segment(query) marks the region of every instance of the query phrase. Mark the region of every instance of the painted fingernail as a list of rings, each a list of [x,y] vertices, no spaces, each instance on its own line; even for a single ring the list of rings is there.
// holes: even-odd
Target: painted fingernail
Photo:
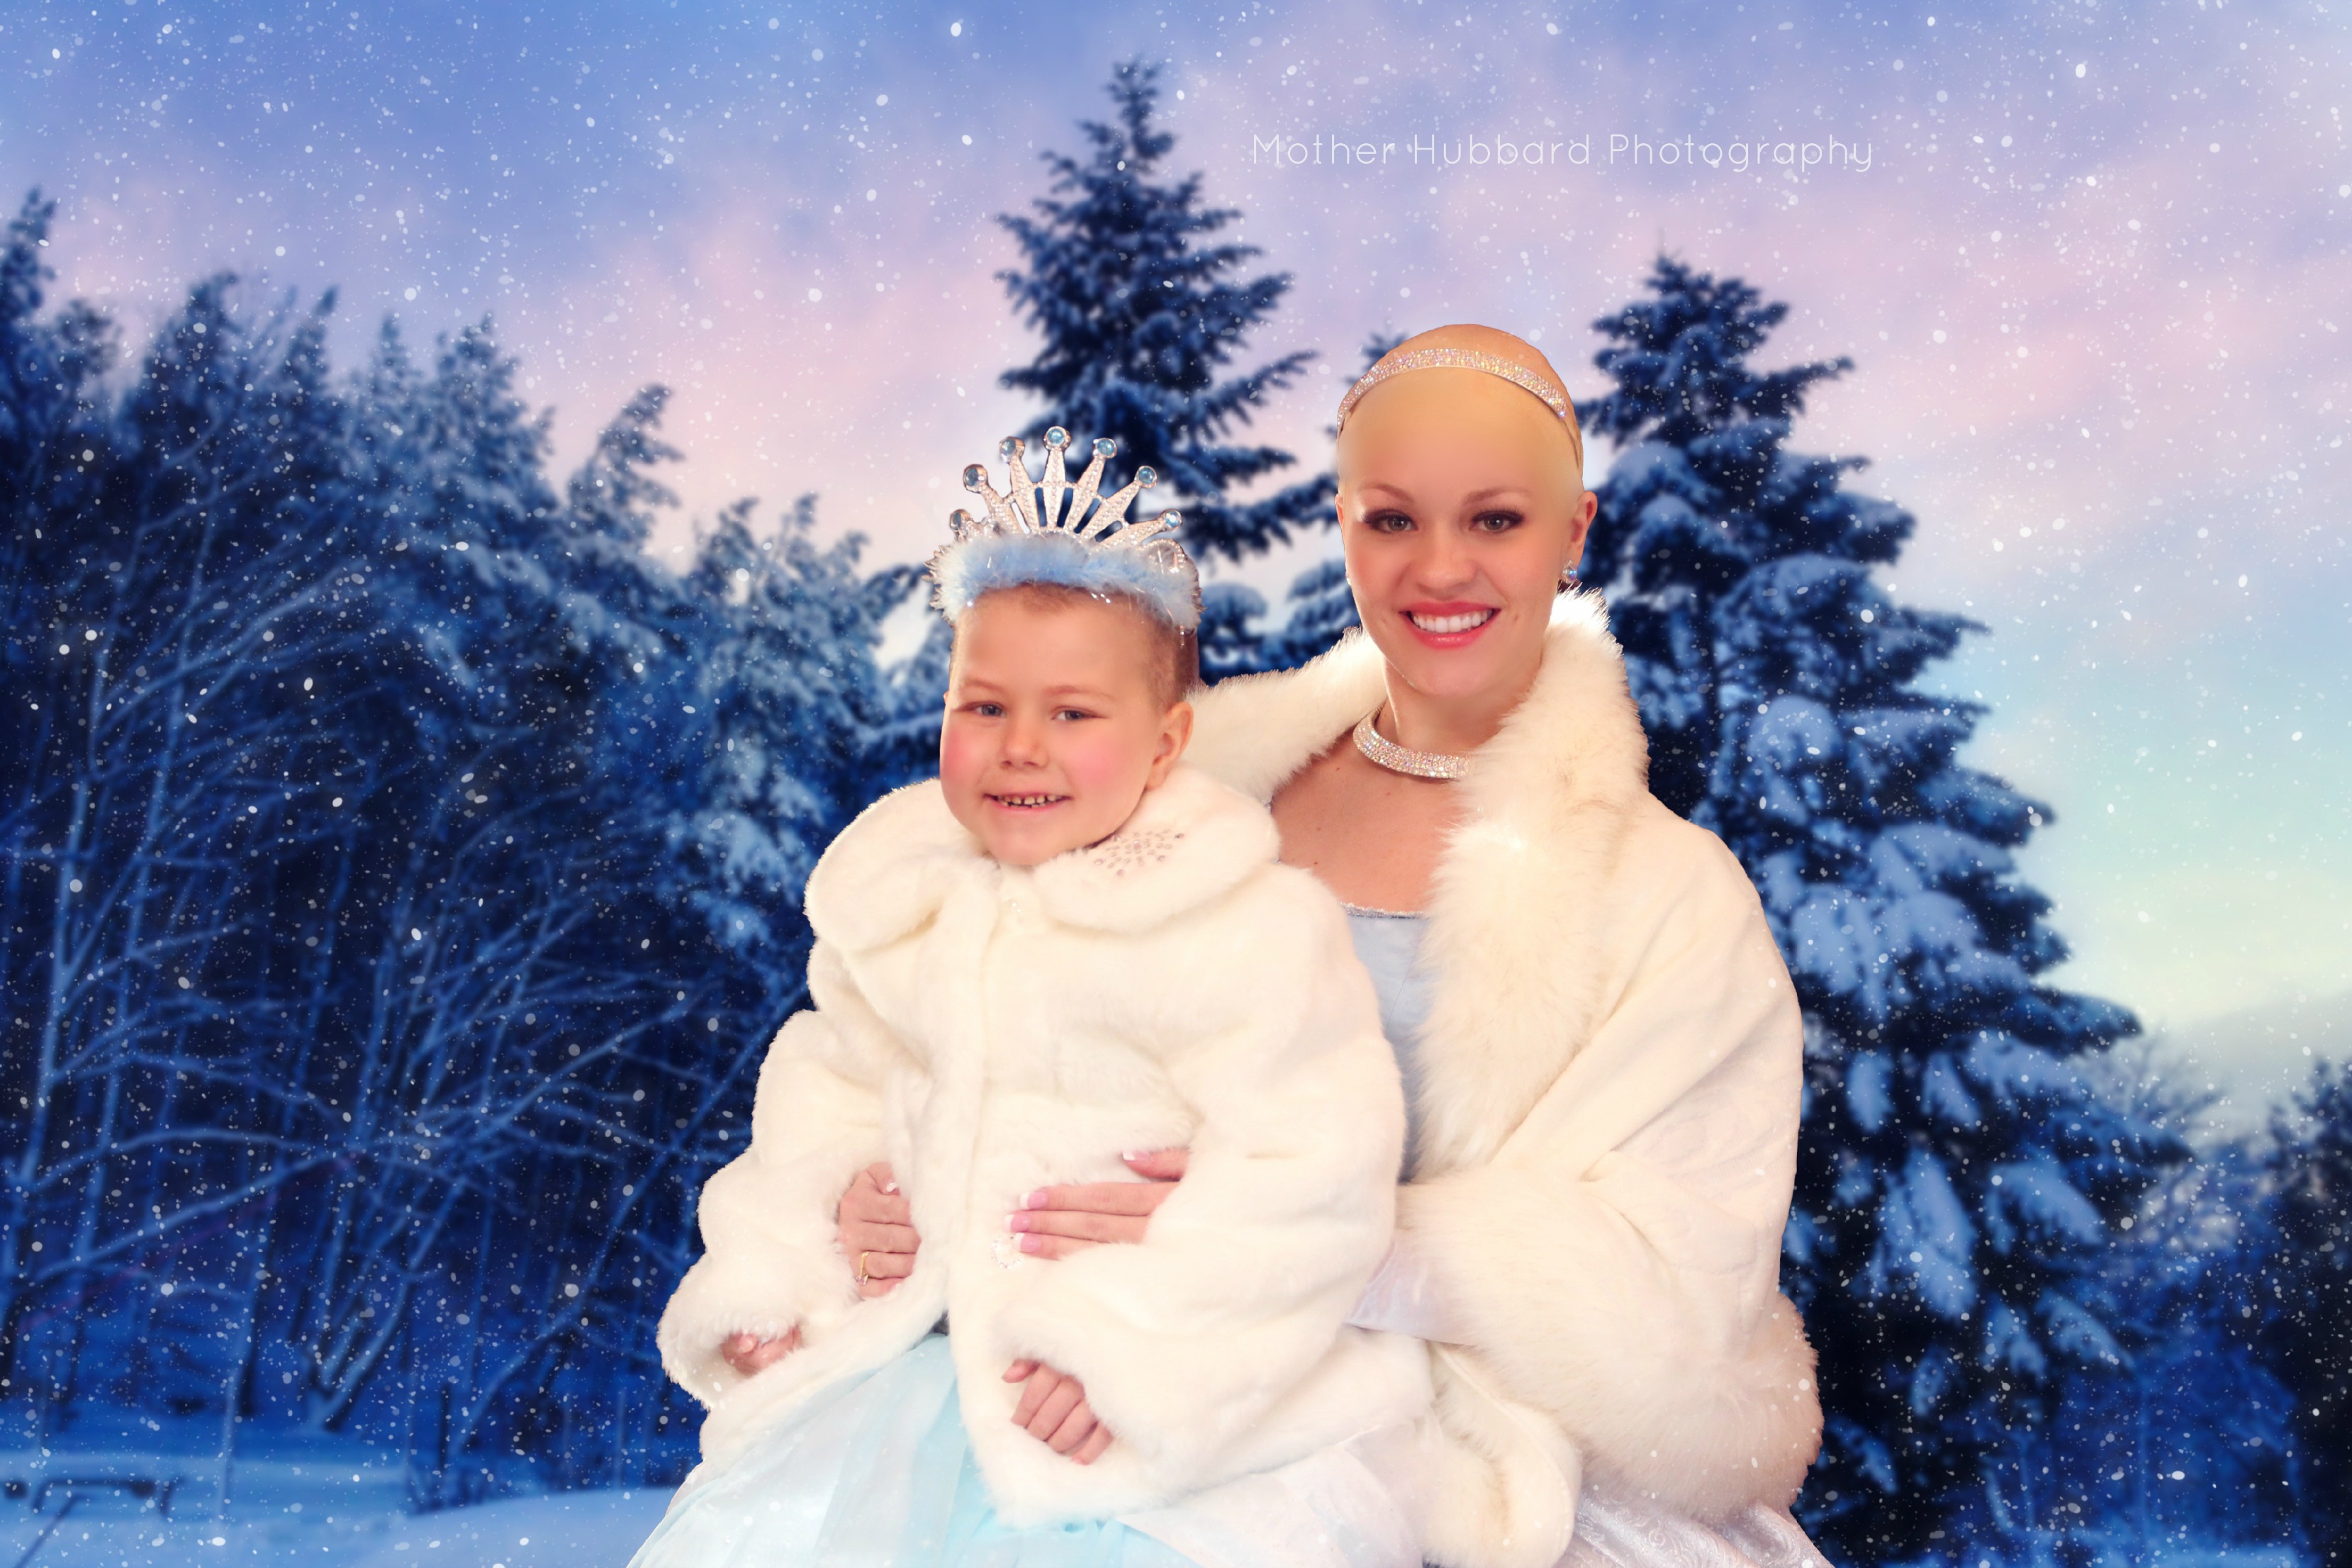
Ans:
[[[1038,1209],[1046,1206],[1047,1195],[1046,1190],[1041,1188],[1027,1194],[1023,1201],[1023,1206],[1027,1209]]]
[[[899,1191],[898,1185],[894,1180],[885,1184],[882,1189],[887,1194],[897,1195]]]
[[[1025,1231],[1029,1223],[1026,1215],[1019,1211],[1009,1214],[1006,1218],[1006,1227],[1008,1231],[1016,1232]]]
[[[1141,1151],[1129,1151],[1121,1152],[1119,1157],[1123,1162],[1131,1163],[1143,1158],[1145,1152]]]
[[[1044,1239],[1041,1236],[1024,1234],[1019,1241],[1019,1249],[1025,1253],[1035,1253],[1043,1249]]]

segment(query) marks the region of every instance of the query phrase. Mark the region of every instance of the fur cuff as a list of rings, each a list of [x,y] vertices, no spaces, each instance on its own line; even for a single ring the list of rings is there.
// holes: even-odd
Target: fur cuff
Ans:
[[[707,1407],[746,1381],[720,1354],[720,1346],[736,1333],[751,1333],[764,1341],[781,1338],[797,1326],[803,1330],[804,1345],[839,1320],[856,1300],[854,1284],[836,1254],[829,1269],[788,1266],[779,1261],[707,1254],[688,1271],[661,1317],[656,1341],[667,1374]],[[828,1289],[824,1275],[838,1272],[840,1287]]]
[[[1793,1309],[1777,1291],[1752,1301],[1745,1270],[1715,1272],[1659,1256],[1634,1223],[1601,1196],[1600,1183],[1563,1181],[1522,1166],[1490,1166],[1401,1190],[1401,1218],[1454,1290],[1474,1333],[1466,1359],[1493,1383],[1549,1416],[1575,1444],[1589,1468],[1630,1491],[1715,1520],[1758,1503],[1779,1508],[1792,1500],[1819,1447],[1821,1418],[1811,1352]]]

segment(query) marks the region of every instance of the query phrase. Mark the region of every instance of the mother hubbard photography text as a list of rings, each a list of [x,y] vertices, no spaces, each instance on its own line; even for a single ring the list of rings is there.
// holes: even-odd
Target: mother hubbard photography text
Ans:
[[[1289,167],[1440,167],[1591,166],[1607,167],[1690,166],[1741,172],[1777,166],[1801,171],[1821,168],[1868,172],[1872,160],[1871,142],[1848,142],[1833,136],[1822,140],[1703,141],[1693,135],[1655,140],[1612,132],[1597,146],[1591,132],[1575,138],[1516,140],[1504,137],[1412,135],[1403,140],[1371,140],[1319,134],[1307,140],[1277,132],[1267,136],[1251,135],[1249,162]]]

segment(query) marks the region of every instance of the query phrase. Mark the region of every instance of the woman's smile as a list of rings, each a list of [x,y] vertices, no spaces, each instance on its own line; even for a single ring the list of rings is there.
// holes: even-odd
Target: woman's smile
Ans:
[[[1412,604],[1402,608],[1403,616],[1422,642],[1434,648],[1460,647],[1475,640],[1499,613],[1498,606],[1462,602]]]

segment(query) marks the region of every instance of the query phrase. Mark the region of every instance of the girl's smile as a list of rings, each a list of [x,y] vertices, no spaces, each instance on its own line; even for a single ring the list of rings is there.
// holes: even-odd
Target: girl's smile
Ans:
[[[1019,795],[988,794],[984,797],[992,805],[1003,809],[1029,813],[1042,810],[1066,803],[1070,797],[1063,795],[1031,794]]]

